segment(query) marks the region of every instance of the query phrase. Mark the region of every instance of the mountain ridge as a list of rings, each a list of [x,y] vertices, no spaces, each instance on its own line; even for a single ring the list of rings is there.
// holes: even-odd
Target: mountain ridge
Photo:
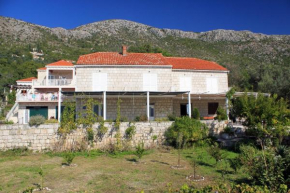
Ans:
[[[101,51],[110,51],[117,52],[121,51],[121,45],[129,45],[129,51],[138,52],[160,52],[171,56],[193,57],[207,60],[214,61],[230,70],[229,77],[230,86],[235,86],[242,90],[249,90],[265,92],[277,93],[281,96],[290,98],[290,35],[268,35],[260,33],[255,33],[245,30],[241,31],[227,30],[220,29],[204,32],[191,32],[174,29],[162,29],[131,21],[117,19],[100,21],[82,25],[72,29],[66,29],[61,27],[51,28],[15,19],[0,16],[0,56],[5,56],[5,58],[0,58],[0,63],[6,71],[1,69],[0,76],[0,91],[6,85],[12,84],[17,79],[26,78],[23,76],[36,76],[35,66],[43,66],[48,63],[63,59],[76,61],[80,55]],[[33,49],[44,54],[40,59],[32,58],[31,53]],[[23,66],[30,69],[28,74],[21,71]],[[13,75],[9,75],[12,67],[20,71],[15,71]]]
[[[218,29],[204,32],[197,32],[185,31],[177,29],[159,28],[128,20],[116,19],[106,20],[84,24],[72,29],[66,29],[62,27],[57,27],[51,28],[44,26],[35,24],[12,18],[0,16],[0,26],[2,26],[5,22],[10,24],[10,27],[13,23],[14,28],[9,31],[10,33],[19,35],[17,33],[19,27],[15,25],[26,25],[30,26],[34,28],[39,28],[47,30],[60,38],[65,35],[68,38],[74,37],[73,38],[81,39],[89,37],[92,37],[95,33],[99,33],[101,31],[106,33],[110,35],[119,33],[115,30],[119,30],[126,27],[131,32],[133,27],[135,31],[143,33],[145,35],[149,35],[152,33],[159,37],[163,38],[170,35],[176,37],[194,39],[199,39],[205,41],[244,41],[255,40],[259,41],[268,38],[272,38],[276,40],[282,40],[286,39],[290,40],[290,35],[268,35],[261,33],[255,33],[248,30],[237,31],[233,30]],[[5,27],[0,31],[3,32],[3,31]]]

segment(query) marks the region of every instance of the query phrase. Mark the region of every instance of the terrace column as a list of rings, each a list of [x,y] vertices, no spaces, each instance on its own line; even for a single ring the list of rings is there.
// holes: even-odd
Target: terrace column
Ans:
[[[191,101],[190,90],[188,93],[188,112],[189,110],[188,114],[191,119]]]
[[[58,101],[58,121],[60,124],[61,118],[61,97],[62,93],[60,92],[62,92],[62,88],[59,88]]]
[[[76,82],[75,79],[75,68],[73,68],[72,74],[73,72],[72,77],[72,81]]]
[[[147,91],[147,119],[149,122],[150,118],[150,98],[149,100],[150,94],[149,96],[149,91]]]
[[[48,85],[48,82],[49,72],[48,68],[46,68],[46,85]]]
[[[106,91],[104,91],[103,94],[103,119],[106,120],[107,104],[106,106]]]
[[[226,111],[228,119],[229,121],[229,101],[227,97],[226,98]]]

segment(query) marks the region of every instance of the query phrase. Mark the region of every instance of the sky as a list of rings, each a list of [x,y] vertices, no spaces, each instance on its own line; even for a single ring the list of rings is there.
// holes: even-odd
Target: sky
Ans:
[[[32,23],[49,27],[62,27],[68,29],[72,29],[81,25],[104,20],[113,19],[123,19],[133,21],[160,28],[179,29],[185,31],[203,32],[218,29],[247,30],[258,33],[290,35],[290,0],[0,0],[0,16],[10,17]]]

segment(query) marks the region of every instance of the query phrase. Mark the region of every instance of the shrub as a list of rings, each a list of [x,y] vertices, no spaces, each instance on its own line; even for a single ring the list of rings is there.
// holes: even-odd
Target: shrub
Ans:
[[[51,124],[58,123],[58,120],[56,119],[52,119],[48,120],[45,120],[46,125],[47,124]]]
[[[5,124],[13,124],[15,123],[11,120],[8,121],[7,119],[4,123]]]
[[[75,158],[75,154],[71,152],[67,152],[63,155],[65,156],[63,157],[66,164],[70,166],[74,158]]]
[[[130,127],[128,127],[125,131],[125,132],[127,139],[130,139],[131,140],[135,134],[136,132],[136,127],[134,125],[130,125]]]
[[[168,114],[167,116],[170,122],[171,121],[175,121],[176,117],[176,115],[174,114]]]
[[[91,127],[86,129],[87,131],[87,137],[88,141],[93,141],[94,139],[94,132],[92,128]]]
[[[138,145],[136,147],[135,155],[137,156],[139,160],[142,158],[145,152],[144,145],[143,141],[142,143],[138,143]]]
[[[168,121],[170,120],[166,117],[162,117],[164,118],[156,118],[155,121],[159,122]]]
[[[38,115],[30,117],[29,124],[31,126],[37,126],[44,123],[45,122],[45,118],[41,115]]]
[[[223,155],[220,148],[219,147],[218,143],[215,143],[215,144],[211,146],[208,150],[208,152],[210,155],[211,156],[215,159],[216,163],[215,165],[217,165],[218,161],[220,161],[223,157]]]
[[[147,121],[147,115],[140,115],[142,116],[137,116],[135,119],[136,122],[143,122]]]
[[[237,158],[229,159],[228,160],[228,161],[230,165],[230,166],[235,172],[236,174],[237,172],[242,166],[241,159],[240,161],[239,157],[235,157]]]
[[[228,118],[226,111],[226,110],[219,106],[217,110],[217,116],[214,118],[217,119],[219,121],[225,120],[229,119]]]
[[[185,116],[183,117],[177,118],[170,128],[166,131],[165,135],[167,142],[172,145],[177,147],[179,145],[178,140],[179,136],[182,136],[181,143],[182,146],[188,145],[187,146],[191,145],[195,142],[202,139],[207,137],[208,129],[205,124],[204,124],[197,120]]]
[[[192,111],[192,118],[195,119],[199,120],[200,118],[200,114],[198,109],[196,108],[195,107]]]
[[[234,132],[231,127],[228,126],[224,128],[223,133],[226,133],[232,136],[234,135]]]
[[[121,122],[128,122],[128,118],[124,116],[123,115],[120,119]]]
[[[104,121],[101,121],[100,124],[98,132],[98,134],[102,136],[106,134],[108,130],[108,127],[104,126]]]

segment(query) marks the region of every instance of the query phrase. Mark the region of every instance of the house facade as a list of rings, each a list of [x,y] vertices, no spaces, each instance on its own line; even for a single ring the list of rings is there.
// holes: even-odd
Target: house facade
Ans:
[[[229,71],[225,68],[214,62],[194,58],[174,57],[165,57],[159,53],[127,53],[126,47],[123,46],[122,52],[99,52],[80,56],[75,66],[71,62],[61,61],[46,65],[45,68],[38,69],[38,75],[37,79],[32,79],[30,88],[26,88],[24,84],[21,89],[21,80],[17,82],[19,88],[17,94],[17,99],[18,109],[17,118],[19,123],[27,123],[30,117],[37,114],[43,115],[48,119],[53,118],[60,119],[62,108],[62,100],[64,97],[75,96],[76,108],[78,112],[84,109],[85,98],[90,97],[97,101],[99,105],[94,107],[95,112],[106,120],[116,120],[117,102],[121,98],[121,116],[125,117],[129,120],[133,120],[138,116],[144,115],[150,120],[154,120],[160,118],[164,118],[171,114],[178,116],[191,115],[191,109],[198,108],[202,117],[211,119],[215,116],[218,105],[227,109],[226,93],[228,90],[228,75]]]

